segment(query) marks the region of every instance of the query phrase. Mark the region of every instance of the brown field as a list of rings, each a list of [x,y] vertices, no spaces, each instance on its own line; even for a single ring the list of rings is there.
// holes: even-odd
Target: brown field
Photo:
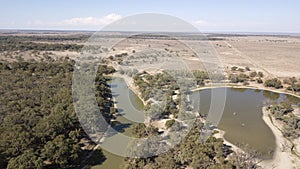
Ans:
[[[148,49],[162,50],[167,49],[167,53],[173,56],[180,57],[190,69],[204,69],[210,67],[215,64],[221,65],[226,70],[230,70],[231,66],[236,66],[244,68],[247,66],[251,68],[251,70],[262,71],[266,76],[268,78],[274,77],[285,78],[294,76],[300,79],[300,36],[258,35],[244,35],[240,36],[234,35],[212,35],[207,36],[213,40],[202,41],[202,40],[195,40],[193,35],[189,35],[185,36],[184,40],[161,39],[157,38],[144,39],[140,37],[122,41],[116,44],[115,49],[108,54],[112,55],[127,52],[130,54],[133,50],[140,53]],[[23,32],[15,31],[1,31],[0,36],[37,36],[41,37],[45,36],[52,37],[90,36],[93,32],[69,32],[65,31],[59,32],[45,32],[27,31]],[[45,52],[41,51],[34,53],[34,51],[27,51],[23,52],[17,51],[12,52],[0,52],[0,60],[4,60],[11,61],[16,60],[17,57],[21,57],[25,60],[34,59],[39,60]],[[48,51],[48,55],[53,58],[58,59],[62,57],[67,57],[74,59],[81,55],[79,52],[69,51]],[[88,38],[81,41],[67,41],[57,42],[49,41],[49,42],[42,40],[32,42],[39,43],[43,43],[80,44],[84,44]],[[107,38],[103,41],[110,41],[110,35],[123,35],[120,33],[104,33]],[[198,56],[192,51],[197,51]],[[211,58],[212,54],[215,58]],[[116,41],[115,36],[113,41]],[[118,39],[122,40],[123,37]]]
[[[248,66],[256,69],[260,69],[272,76],[279,77],[289,77],[294,76],[300,78],[300,37],[287,37],[265,36],[249,36],[247,37],[232,37],[228,38],[224,41],[218,41],[212,42],[216,47],[222,61],[225,65],[230,67],[234,65],[243,66]],[[220,44],[221,46],[216,46],[216,44]]]

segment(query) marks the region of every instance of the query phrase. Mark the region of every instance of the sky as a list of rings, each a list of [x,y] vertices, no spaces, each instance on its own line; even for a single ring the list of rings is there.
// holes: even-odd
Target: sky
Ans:
[[[137,14],[148,13],[156,13],[165,14],[177,17],[197,27],[200,31],[207,32],[281,32],[300,33],[300,0],[184,0],[117,0],[59,0],[0,0],[1,7],[0,14],[0,29],[27,29],[50,30],[100,30],[106,25],[122,18]]]

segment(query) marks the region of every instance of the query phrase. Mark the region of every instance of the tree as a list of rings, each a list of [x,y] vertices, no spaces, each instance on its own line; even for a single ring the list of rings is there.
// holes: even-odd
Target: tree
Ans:
[[[267,87],[273,87],[277,89],[282,88],[283,87],[281,81],[279,79],[275,78],[267,80],[266,80],[264,85]]]
[[[33,141],[34,141],[34,136],[33,138],[31,131],[30,133],[28,127],[22,125],[16,125],[16,124],[12,126],[7,128],[3,131],[3,127],[0,131],[1,131],[0,136],[0,143],[2,147],[0,148],[0,152],[2,152],[8,156],[6,157],[16,156],[20,155],[22,152],[29,148]]]
[[[228,78],[229,79],[231,83],[238,83],[239,81],[237,75],[234,74],[230,74]]]
[[[246,81],[243,83],[244,86],[248,86],[249,84],[250,83]]]
[[[299,92],[300,90],[300,84],[293,84],[291,85],[286,89],[294,92]]]
[[[63,168],[67,167],[70,163],[71,161],[75,163],[76,164],[75,162],[78,158],[79,148],[77,143],[72,140],[67,138],[63,135],[59,135],[52,141],[48,141],[43,150],[42,151],[41,156],[45,159],[51,161],[54,166],[56,165]]]
[[[18,168],[17,165],[21,163],[27,164],[25,159],[31,159],[39,161],[40,158],[50,163],[43,163],[45,168],[79,167],[78,158],[87,154],[81,152],[78,141],[82,138],[88,138],[79,124],[73,104],[72,91],[71,85],[72,79],[72,73],[74,69],[74,62],[69,60],[58,60],[60,61],[46,62],[0,62],[0,70],[1,84],[0,93],[0,105],[1,109],[0,118],[0,168],[7,168],[8,162],[11,168]],[[110,109],[113,105],[111,92],[108,85],[108,78],[101,75],[105,73],[110,73],[115,70],[111,67],[106,67],[101,64],[95,77],[96,99],[99,107],[102,111],[109,122],[114,111]],[[28,168],[39,168],[39,163],[28,163],[28,165],[36,165],[36,167],[25,167]]]
[[[290,78],[289,79],[291,85],[292,85],[296,83],[297,81],[298,80],[294,77]]]
[[[242,73],[238,75],[234,74],[230,74],[228,79],[232,82],[230,83],[234,83],[245,82],[249,77],[245,74]]]
[[[262,84],[263,82],[263,81],[260,77],[258,80],[257,78],[257,83]]]
[[[7,167],[7,169],[31,169],[29,168],[41,169],[43,166],[43,161],[40,157],[35,154],[33,149],[30,149],[25,151],[20,155],[16,157],[9,160]]]
[[[146,137],[152,135],[157,135],[158,133],[158,128],[156,128],[152,126],[148,126],[148,127],[143,123],[137,123],[139,124],[135,124],[132,128],[132,133],[135,137],[139,138]]]
[[[258,72],[258,76],[261,78],[265,77],[263,76],[265,75],[261,72]]]
[[[249,76],[252,77],[256,77],[257,76],[257,72],[256,71],[252,71],[254,72],[251,72]]]
[[[236,66],[235,66],[231,67],[232,72],[233,71],[235,71],[239,68]]]
[[[237,151],[232,157],[233,160],[236,167],[237,168],[253,169],[257,169],[261,168],[259,164],[262,162],[261,155],[255,151],[251,151],[245,152],[241,151]]]
[[[173,119],[171,120],[166,121],[165,125],[167,129],[171,127],[175,122],[175,120]]]
[[[242,68],[238,68],[238,71],[243,72],[244,72],[244,69]]]

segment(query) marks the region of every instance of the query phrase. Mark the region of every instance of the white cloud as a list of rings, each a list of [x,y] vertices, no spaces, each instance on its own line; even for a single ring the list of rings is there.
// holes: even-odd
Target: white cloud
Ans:
[[[194,21],[194,24],[197,26],[211,26],[211,24],[204,20],[196,20],[198,21]]]
[[[91,30],[98,30],[109,24],[122,18],[122,16],[118,14],[113,13],[100,17],[91,17],[93,16],[87,17],[76,17],[64,20],[58,21],[51,21],[53,22],[37,20],[33,21],[28,21],[26,24],[26,28],[35,29],[66,29],[70,30],[74,29]]]
[[[81,26],[87,26],[91,25],[96,26],[101,26],[109,24],[113,22],[122,18],[122,16],[114,13],[111,14],[107,15],[100,18],[92,17],[78,17],[65,20],[64,20],[60,22],[59,21],[59,25],[64,25]]]

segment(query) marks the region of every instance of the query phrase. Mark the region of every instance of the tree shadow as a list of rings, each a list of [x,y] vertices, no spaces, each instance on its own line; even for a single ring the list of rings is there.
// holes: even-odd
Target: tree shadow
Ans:
[[[125,129],[130,127],[132,124],[128,123],[117,123],[117,124],[113,126],[113,129],[117,131],[118,132],[122,133],[125,132]]]
[[[84,162],[84,166],[82,166],[79,168],[86,169],[90,169],[94,166],[96,165],[100,165],[104,163],[103,162],[107,159],[103,153],[101,148],[99,148],[95,150],[85,150],[84,153],[85,154],[88,156],[91,156],[85,161]]]

